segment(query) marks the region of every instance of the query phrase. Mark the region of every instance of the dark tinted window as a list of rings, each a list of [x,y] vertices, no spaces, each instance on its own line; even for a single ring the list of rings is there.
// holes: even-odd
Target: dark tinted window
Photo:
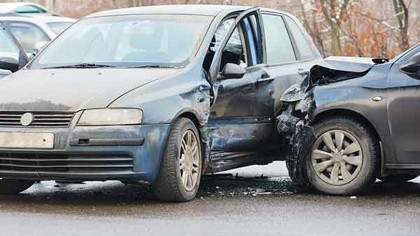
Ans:
[[[315,55],[306,35],[302,32],[301,28],[297,25],[295,21],[289,17],[285,17],[285,19],[289,27],[291,34],[292,34],[296,44],[297,44],[298,51],[300,56],[299,60],[304,60],[311,59],[315,58]]]
[[[267,55],[267,64],[277,64],[287,62],[295,61],[296,59],[293,47],[288,33],[283,20],[281,16],[265,14],[264,13],[263,18],[266,39]]]

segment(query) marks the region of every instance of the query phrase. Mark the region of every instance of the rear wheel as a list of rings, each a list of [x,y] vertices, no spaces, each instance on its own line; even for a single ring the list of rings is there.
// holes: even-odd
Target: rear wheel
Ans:
[[[355,194],[363,190],[375,181],[376,177],[376,169],[379,158],[379,151],[378,142],[366,126],[354,119],[342,117],[337,117],[324,120],[314,126],[316,140],[306,160],[306,169],[307,179],[310,185],[319,191],[327,194],[346,195]]]
[[[412,180],[418,177],[420,175],[406,174],[403,174],[399,175],[390,175],[383,177],[379,178],[382,182],[389,183],[404,183],[408,181]]]
[[[154,183],[153,188],[155,196],[162,201],[183,202],[191,200],[194,198],[198,190],[200,182],[202,169],[202,153],[199,135],[197,129],[192,121],[186,118],[179,118],[174,124],[169,136],[157,181]]]
[[[34,183],[34,181],[24,180],[20,180],[4,179],[0,179],[0,194],[17,194],[27,189],[33,185]]]

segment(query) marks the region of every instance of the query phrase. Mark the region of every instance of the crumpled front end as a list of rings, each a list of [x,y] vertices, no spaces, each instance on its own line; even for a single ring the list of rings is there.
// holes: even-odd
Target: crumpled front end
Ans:
[[[305,92],[305,88],[307,87],[307,80],[305,79],[302,83],[293,86],[282,96],[283,108],[281,113],[277,118],[277,129],[283,141],[283,144],[286,148],[286,162],[289,174],[294,182],[299,183],[305,183],[303,179],[300,179],[303,173],[303,170],[298,168],[310,150],[310,148],[315,140],[313,128],[311,125],[310,115],[316,107],[312,91]]]
[[[299,184],[306,184],[304,171],[301,167],[306,165],[302,165],[310,151],[312,146],[316,139],[313,126],[314,122],[314,117],[317,107],[316,95],[318,86],[345,81],[362,77],[368,73],[375,64],[387,62],[387,60],[380,59],[331,57],[322,61],[313,67],[310,72],[303,81],[290,87],[283,95],[281,99],[283,103],[282,111],[277,118],[277,129],[283,141],[282,145],[286,146],[286,161],[289,174],[293,181]]]

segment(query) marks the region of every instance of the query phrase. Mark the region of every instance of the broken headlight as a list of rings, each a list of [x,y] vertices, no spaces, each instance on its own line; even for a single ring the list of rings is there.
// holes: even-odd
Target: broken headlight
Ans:
[[[140,124],[142,120],[142,111],[139,109],[93,109],[89,110],[84,110],[78,122],[78,126],[85,126],[118,125],[133,125]]]

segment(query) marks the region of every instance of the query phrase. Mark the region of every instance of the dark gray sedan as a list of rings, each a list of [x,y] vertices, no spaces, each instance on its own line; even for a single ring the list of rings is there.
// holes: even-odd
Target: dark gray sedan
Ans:
[[[0,192],[5,193],[17,193],[27,188],[37,180],[85,181],[90,180],[118,180],[128,183],[143,183],[151,185],[158,199],[169,201],[185,201],[193,199],[199,186],[200,175],[255,164],[265,164],[282,157],[274,121],[281,107],[280,95],[291,85],[299,82],[320,57],[311,40],[294,17],[282,12],[251,7],[223,6],[189,6],[147,7],[115,10],[93,14],[76,23],[54,41],[23,69],[0,81]]]

